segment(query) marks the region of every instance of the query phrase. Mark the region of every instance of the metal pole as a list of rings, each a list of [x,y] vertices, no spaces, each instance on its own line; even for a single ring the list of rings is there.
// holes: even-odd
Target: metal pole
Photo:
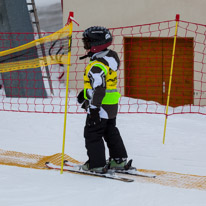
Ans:
[[[169,85],[168,91],[167,102],[166,110],[165,119],[164,131],[163,138],[163,145],[165,142],[166,128],[167,124],[168,112],[169,103],[170,99],[171,86],[172,80],[173,71],[174,63],[174,59],[176,44],[177,34],[177,30],[179,21],[179,17],[180,17],[178,13],[176,16],[176,24],[175,33],[173,47],[172,57],[171,66],[170,74]]]

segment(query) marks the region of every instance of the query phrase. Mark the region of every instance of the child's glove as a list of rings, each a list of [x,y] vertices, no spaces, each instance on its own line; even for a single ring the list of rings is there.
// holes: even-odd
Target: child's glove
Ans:
[[[85,101],[84,94],[84,90],[83,90],[78,94],[77,98],[77,102],[80,104],[81,104]]]
[[[100,109],[99,108],[91,109],[90,107],[90,113],[88,119],[88,126],[92,127],[98,125],[101,121],[101,117],[100,119],[99,113]]]

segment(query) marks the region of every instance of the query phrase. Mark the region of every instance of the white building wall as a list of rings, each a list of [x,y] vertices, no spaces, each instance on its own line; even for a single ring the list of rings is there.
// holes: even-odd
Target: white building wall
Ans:
[[[64,23],[66,23],[68,17],[69,11],[74,11],[75,19],[79,22],[80,26],[78,29],[75,25],[73,30],[83,30],[90,26],[101,25],[107,27],[115,27],[128,26],[135,25],[174,19],[176,14],[180,14],[180,19],[183,20],[205,24],[206,24],[205,10],[206,8],[206,0],[63,0],[63,9]]]
[[[184,20],[190,22],[194,22],[206,25],[206,18],[205,14],[206,4],[206,0],[172,0],[174,1],[166,0],[123,0],[63,0],[63,17],[64,25],[67,21],[70,10],[74,12],[74,17],[80,25],[78,28],[74,23],[73,31],[78,31],[83,30],[91,26],[104,26],[108,28],[112,28],[129,26],[147,24],[155,22],[158,22],[175,19],[176,14],[180,14],[180,20]],[[81,63],[78,59],[77,53],[84,55],[85,51],[81,49],[82,44],[81,41],[82,32],[76,32],[75,35],[73,45],[79,44],[77,45],[81,47],[75,47],[72,52],[73,54],[71,61],[73,63],[70,69],[70,88],[82,88],[83,86],[82,76],[83,76],[82,68],[86,65],[87,60],[82,61],[85,65]],[[206,98],[206,92],[202,93],[200,90],[206,91],[206,86],[195,81],[194,86],[195,91],[194,98],[202,98],[205,100],[198,101],[200,100],[194,101],[194,104],[206,105],[205,98]],[[194,70],[206,72],[206,66],[203,64],[194,63]],[[196,45],[196,49],[197,53],[195,57],[197,61],[202,60],[202,54],[199,56],[198,50],[206,51],[201,45]],[[148,35],[153,36],[168,37],[168,31],[165,30],[165,35],[162,31],[160,36],[159,32],[150,34]],[[194,80],[199,80],[204,78],[201,73],[194,73]],[[124,95],[124,81],[120,81],[120,87],[122,88],[120,92]],[[193,32],[188,33],[187,37],[196,37],[194,32],[196,28],[192,28]],[[179,30],[178,36],[185,36],[185,31],[180,29]],[[122,37],[114,39],[118,46],[118,42],[122,42]],[[173,36],[174,30],[174,26],[170,32],[169,36]],[[120,75],[121,79],[125,77],[123,71]],[[121,61],[124,62],[124,55],[121,54]],[[119,53],[120,48],[113,48]],[[136,32],[134,30],[130,30],[128,33]],[[200,42],[205,43],[204,37]],[[121,69],[125,66],[122,64]],[[132,36],[138,36],[137,34]],[[76,71],[82,71],[77,73]]]

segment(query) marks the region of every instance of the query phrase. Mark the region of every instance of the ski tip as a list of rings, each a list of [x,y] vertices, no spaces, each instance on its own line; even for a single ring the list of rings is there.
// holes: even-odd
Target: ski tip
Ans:
[[[133,179],[121,178],[120,181],[128,183],[133,182],[135,181]]]

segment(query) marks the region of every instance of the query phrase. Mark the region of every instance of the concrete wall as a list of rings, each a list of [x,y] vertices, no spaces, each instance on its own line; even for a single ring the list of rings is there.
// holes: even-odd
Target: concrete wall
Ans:
[[[20,0],[16,1],[12,0],[0,0],[0,32],[2,32],[1,37],[3,40],[0,41],[0,51],[8,49],[19,46],[33,40],[34,38],[33,34],[26,34],[26,38],[24,34],[19,35],[15,33],[33,32],[33,30],[26,2],[26,0]],[[5,91],[7,97],[47,97],[46,90],[45,90],[42,76],[41,72],[41,68],[24,70],[16,71],[12,72],[2,73],[2,77]],[[16,58],[15,60],[24,60],[24,57],[20,58]],[[28,42],[25,42],[24,38],[28,39]],[[5,34],[6,33],[11,33],[11,35]]]
[[[55,32],[63,27],[63,23],[62,18],[63,20],[62,8],[60,3],[55,3],[48,6],[38,6],[38,4],[36,4],[37,8],[37,11],[40,25],[41,31],[50,32]]]

